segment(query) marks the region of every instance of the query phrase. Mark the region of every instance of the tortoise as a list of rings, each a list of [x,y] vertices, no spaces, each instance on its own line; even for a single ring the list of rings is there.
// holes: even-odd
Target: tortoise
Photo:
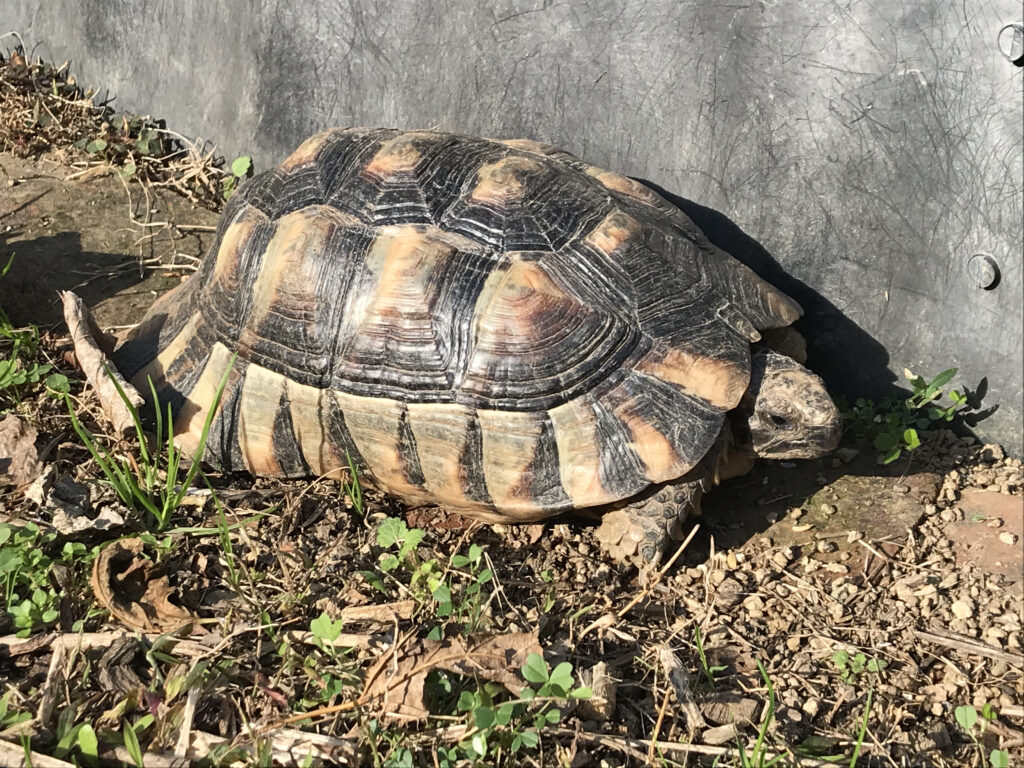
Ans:
[[[487,522],[526,522],[580,509],[601,515],[598,539],[613,558],[655,564],[707,488],[751,466],[754,457],[811,458],[833,450],[840,434],[837,410],[818,377],[805,368],[799,336],[788,328],[803,312],[798,304],[717,246],[679,209],[638,181],[588,164],[566,152],[529,140],[491,140],[427,131],[351,128],[328,130],[308,139],[278,167],[251,179],[231,197],[201,269],[159,299],[113,352],[113,363],[139,389],[148,393],[150,378],[161,403],[171,403],[178,444],[194,451],[222,377],[227,378],[206,446],[206,458],[226,469],[278,477],[337,476],[354,460],[376,487],[413,505],[435,504]]]

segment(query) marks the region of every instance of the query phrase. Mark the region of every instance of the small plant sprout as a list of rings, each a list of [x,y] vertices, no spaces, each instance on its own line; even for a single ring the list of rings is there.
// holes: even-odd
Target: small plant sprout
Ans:
[[[343,626],[343,620],[332,620],[325,611],[320,616],[310,622],[310,630],[314,637],[317,647],[332,656],[335,654],[334,642],[340,637]]]
[[[377,529],[377,545],[386,549],[391,548],[397,548],[397,552],[386,552],[380,555],[379,565],[380,569],[385,572],[393,571],[403,564],[416,562],[415,551],[425,535],[424,531],[416,528],[408,529],[405,522],[396,518],[386,518]]]
[[[703,644],[702,634],[699,626],[695,626],[694,635],[695,643],[702,671],[708,686],[709,690],[714,690],[715,684],[714,675],[718,672],[725,670],[725,666],[713,666],[709,664]]]
[[[774,687],[768,674],[761,661],[756,659],[757,666],[768,691],[768,700],[758,730],[758,734],[752,749],[748,755],[746,746],[737,735],[738,756],[741,768],[770,768],[781,761],[785,754],[779,754],[769,760],[765,741],[768,733],[772,726],[776,709],[776,701]]]
[[[957,722],[972,741],[977,749],[979,763],[984,763],[984,749],[982,743],[982,738],[989,724],[997,719],[998,713],[990,703],[986,703],[979,714],[975,707],[970,705],[963,705],[956,707],[954,714]],[[992,749],[988,756],[988,765],[992,768],[1009,768],[1009,754],[1006,750],[998,749]]]
[[[363,517],[363,494],[359,477],[359,471],[350,453],[346,452],[346,459],[349,472],[340,485],[341,490],[348,498],[357,515]]]
[[[884,659],[868,658],[862,651],[852,655],[847,650],[839,650],[833,653],[833,660],[840,674],[840,679],[846,683],[856,683],[863,672],[879,674],[888,664]]]
[[[231,174],[224,178],[222,185],[222,193],[224,200],[228,200],[232,195],[242,180],[252,175],[253,169],[252,157],[248,156],[239,156],[232,163],[230,167]]]

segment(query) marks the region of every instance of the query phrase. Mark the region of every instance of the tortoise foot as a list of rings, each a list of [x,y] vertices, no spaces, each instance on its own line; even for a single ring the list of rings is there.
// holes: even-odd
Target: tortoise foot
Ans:
[[[657,567],[671,543],[682,538],[681,533],[682,524],[691,512],[697,512],[702,490],[700,482],[687,482],[663,486],[654,494],[642,500],[605,514],[596,534],[603,549],[614,559],[637,566],[642,573]]]

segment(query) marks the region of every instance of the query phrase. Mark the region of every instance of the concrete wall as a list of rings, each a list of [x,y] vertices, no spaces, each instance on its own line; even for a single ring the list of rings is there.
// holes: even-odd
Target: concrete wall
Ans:
[[[279,161],[308,134],[329,125],[362,124],[435,128],[498,137],[524,136],[560,145],[592,162],[651,182],[674,196],[718,239],[798,298],[809,311],[802,328],[812,340],[812,359],[834,387],[853,393],[881,393],[906,367],[924,374],[959,365],[962,383],[985,390],[983,406],[997,408],[976,430],[1022,452],[1022,306],[1023,71],[1002,58],[996,46],[998,29],[1023,14],[1018,0],[954,3],[943,0],[769,0],[739,4],[716,0],[584,0],[554,4],[531,0],[426,2],[357,0],[269,0],[256,4],[174,0],[0,0],[1,27],[17,29],[34,52],[59,61],[71,56],[80,82],[109,87],[120,107],[164,117],[176,131],[215,140],[227,154],[252,153],[261,168]],[[1002,273],[997,287],[979,288],[966,267],[972,254],[989,253]]]

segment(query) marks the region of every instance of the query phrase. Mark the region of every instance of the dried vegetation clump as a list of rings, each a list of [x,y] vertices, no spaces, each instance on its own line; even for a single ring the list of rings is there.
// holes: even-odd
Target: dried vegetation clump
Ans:
[[[76,169],[70,179],[115,173],[123,180],[137,179],[152,189],[169,188],[212,210],[219,210],[237,180],[231,169],[225,169],[214,148],[180,135],[147,116],[115,111],[110,101],[99,97],[92,89],[83,89],[68,71],[69,61],[57,67],[40,59],[31,60],[16,49],[6,57],[0,52],[0,150],[21,157],[47,156]]]

